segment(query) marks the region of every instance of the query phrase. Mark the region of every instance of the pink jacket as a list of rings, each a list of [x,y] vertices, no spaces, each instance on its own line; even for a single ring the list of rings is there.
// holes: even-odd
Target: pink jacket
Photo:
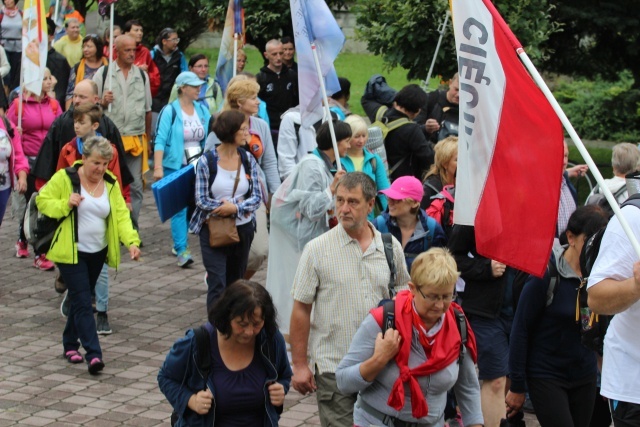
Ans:
[[[62,110],[57,100],[44,96],[40,102],[32,98],[23,100],[22,127],[22,147],[26,156],[35,156],[37,155],[46,135],[54,120],[62,114]],[[16,98],[11,104],[6,115],[12,123],[18,123],[18,116],[19,98]]]
[[[14,127],[14,136],[12,139],[9,135],[5,125],[5,121],[0,119],[0,128],[6,132],[12,146],[11,156],[9,160],[11,181],[12,189],[14,186],[16,177],[20,171],[25,171],[28,175],[29,169],[28,161],[23,152],[22,144],[20,134],[15,130],[15,126],[12,122],[12,127]]]

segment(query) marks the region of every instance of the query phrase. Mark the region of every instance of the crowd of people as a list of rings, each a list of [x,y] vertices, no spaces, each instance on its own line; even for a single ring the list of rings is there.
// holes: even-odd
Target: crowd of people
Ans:
[[[139,229],[145,179],[170,180],[188,167],[196,169],[191,202],[171,217],[172,250],[178,268],[196,268],[187,235],[197,234],[205,274],[207,322],[174,343],[158,376],[160,388],[174,408],[174,425],[276,425],[290,386],[302,394],[316,393],[321,423],[325,426],[523,426],[522,409],[530,402],[542,426],[587,427],[639,425],[640,405],[637,381],[621,369],[640,370],[633,333],[639,314],[640,265],[614,218],[603,237],[601,253],[589,278],[589,302],[600,313],[615,314],[601,355],[583,346],[575,312],[583,275],[580,255],[587,237],[606,226],[610,215],[595,201],[582,208],[570,178],[585,175],[586,165],[567,168],[568,150],[566,146],[556,239],[546,275],[538,279],[477,253],[473,227],[453,225],[458,145],[457,132],[460,76],[453,75],[446,88],[428,93],[416,84],[394,91],[378,74],[370,79],[361,102],[367,118],[350,113],[350,81],[340,77],[340,91],[331,95],[323,118],[312,125],[303,124],[299,104],[294,38],[267,41],[264,66],[256,76],[243,71],[247,53],[238,50],[237,74],[223,91],[210,71],[209,59],[200,53],[188,59],[178,48],[179,32],[167,27],[160,32],[151,50],[144,46],[142,23],[131,20],[115,30],[112,53],[107,41],[93,33],[81,38],[78,18],[66,19],[63,32],[49,19],[50,52],[40,94],[20,89],[20,35],[16,31],[20,11],[13,0],[2,1],[0,67],[4,80],[0,101],[0,225],[13,190],[12,204],[34,198],[40,213],[61,221],[46,252],[33,247],[34,267],[44,271],[58,270],[54,289],[65,294],[60,308],[67,321],[62,336],[63,355],[69,363],[86,363],[91,375],[106,367],[98,336],[113,333],[108,319],[109,291],[108,267],[118,268],[121,243],[136,261],[143,245]],[[614,177],[606,183],[621,204],[636,191],[627,186],[624,176],[639,169],[640,153],[633,144],[620,144],[613,149]],[[22,221],[15,248],[17,258],[31,257]],[[640,236],[640,217],[632,205],[621,210]],[[265,286],[249,280],[267,262]],[[609,397],[609,407],[596,403]]]

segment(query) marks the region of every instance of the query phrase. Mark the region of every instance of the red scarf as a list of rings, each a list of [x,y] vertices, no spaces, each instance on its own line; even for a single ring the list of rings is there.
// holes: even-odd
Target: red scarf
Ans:
[[[409,290],[399,292],[395,301],[395,325],[402,338],[401,347],[395,358],[400,374],[393,386],[387,403],[391,407],[399,411],[405,406],[404,383],[409,382],[411,395],[412,416],[418,419],[428,415],[428,405],[416,377],[429,375],[444,369],[459,358],[461,339],[453,309],[463,310],[455,303],[451,304],[445,315],[442,327],[434,336],[427,338],[423,330],[424,326],[413,306],[413,296]],[[408,363],[414,326],[418,332],[427,358],[426,362],[412,369],[408,368]],[[472,331],[468,327],[468,337],[466,345],[475,363],[477,359],[477,353],[475,337]]]

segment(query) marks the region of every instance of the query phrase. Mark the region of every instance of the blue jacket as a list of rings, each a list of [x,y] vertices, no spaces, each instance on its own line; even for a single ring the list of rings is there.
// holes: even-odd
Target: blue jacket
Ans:
[[[423,210],[419,209],[418,213],[419,217],[419,221],[413,234],[403,249],[408,271],[411,271],[411,265],[414,259],[421,253],[432,247],[446,247],[447,242],[447,238],[441,226],[432,218],[427,216]],[[400,228],[397,224],[396,220],[390,216],[387,210],[373,220],[374,227],[381,233],[389,232],[400,242],[402,242],[402,236]],[[431,241],[429,244],[429,237]]]
[[[184,136],[182,115],[182,111],[178,99],[164,107],[160,113],[157,124],[155,140],[154,150],[159,150],[164,152],[162,166],[169,169],[177,170],[181,168],[183,164],[184,150]],[[200,144],[204,152],[204,147],[211,117],[210,113],[200,103],[194,102],[195,112],[199,117],[204,129],[203,136]]]
[[[203,380],[196,363],[197,346],[194,333],[191,328],[183,338],[177,340],[166,357],[165,361],[158,374],[158,383],[160,389],[179,416],[176,427],[189,426],[198,426],[207,427],[215,425],[215,410],[217,391],[213,386],[211,374],[206,382],[206,388],[210,390],[214,397],[211,410],[205,415],[201,416],[190,410],[187,405],[191,395],[204,389]],[[264,328],[256,338],[256,351],[259,351],[267,373],[267,379],[263,387],[265,395],[265,414],[263,427],[278,426],[279,415],[283,408],[271,406],[268,390],[268,386],[271,382],[276,381],[284,386],[285,395],[289,390],[292,371],[288,360],[284,338],[279,331],[272,338],[268,338]],[[270,350],[275,351],[275,367],[271,362],[268,356]],[[214,334],[216,329],[211,329],[208,322],[206,326]]]
[[[390,185],[389,179],[383,162],[379,155],[372,153],[365,149],[364,154],[363,172],[373,179],[376,184],[377,191],[388,189]],[[386,196],[382,194],[378,194],[376,198],[376,204],[379,208],[380,212],[386,211],[388,205]],[[342,165],[346,172],[354,172],[355,168],[352,160],[348,156],[340,159]],[[373,210],[368,217],[368,221],[373,221],[375,216]]]

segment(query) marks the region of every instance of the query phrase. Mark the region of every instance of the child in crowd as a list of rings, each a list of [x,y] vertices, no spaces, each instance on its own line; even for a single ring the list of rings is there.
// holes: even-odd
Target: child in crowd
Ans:
[[[57,164],[57,170],[73,165],[76,161],[81,160],[83,152],[83,142],[94,136],[101,136],[97,131],[103,113],[100,106],[93,104],[85,104],[75,107],[73,112],[74,128],[76,137],[62,147]],[[109,290],[107,264],[105,263],[96,284],[95,291],[97,315],[97,334],[102,335],[112,334],[107,315]],[[120,169],[120,163],[116,147],[111,143],[113,155],[107,167],[116,177],[128,207],[131,203],[129,185],[123,187]],[[69,308],[69,301],[66,294],[61,305],[61,312],[66,318]]]

